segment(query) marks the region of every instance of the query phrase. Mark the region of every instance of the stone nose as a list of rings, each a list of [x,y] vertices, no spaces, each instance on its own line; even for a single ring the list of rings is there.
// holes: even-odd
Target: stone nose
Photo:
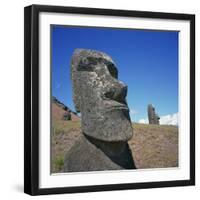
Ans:
[[[127,85],[123,84],[125,83],[119,82],[118,82],[105,93],[106,98],[107,98],[118,101],[118,102],[126,104],[127,87]]]

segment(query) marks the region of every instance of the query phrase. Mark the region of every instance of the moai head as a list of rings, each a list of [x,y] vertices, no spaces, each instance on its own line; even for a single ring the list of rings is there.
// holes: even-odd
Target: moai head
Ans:
[[[77,112],[81,112],[81,122],[82,130],[84,134],[100,140],[107,141],[127,141],[131,138],[133,133],[132,129],[132,125],[130,120],[129,111],[126,100],[127,90],[127,86],[122,82],[118,80],[118,71],[113,61],[109,56],[104,53],[92,50],[82,49],[76,49],[73,54],[72,58],[71,69],[71,74],[73,89],[73,98],[75,106]]]
[[[152,104],[149,104],[148,107],[148,114],[149,124],[159,124],[159,120],[160,118],[156,112],[155,113],[155,109]]]

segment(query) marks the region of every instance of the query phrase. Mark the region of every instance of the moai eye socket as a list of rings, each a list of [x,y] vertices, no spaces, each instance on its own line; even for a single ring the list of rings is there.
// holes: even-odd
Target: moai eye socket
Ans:
[[[110,62],[106,64],[109,71],[111,75],[112,76],[117,79],[118,77],[118,73],[116,68],[114,64]]]
[[[88,65],[89,63],[89,62],[88,58],[84,57],[83,59],[82,57],[81,63],[84,65]]]

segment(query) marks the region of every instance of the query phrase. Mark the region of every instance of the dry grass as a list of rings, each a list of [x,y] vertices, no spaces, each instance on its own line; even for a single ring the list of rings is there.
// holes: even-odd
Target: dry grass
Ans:
[[[52,173],[59,172],[61,172],[63,168],[64,160],[64,156],[67,151],[69,151],[69,150],[80,135],[81,131],[80,130],[80,121],[67,121],[61,120],[63,121],[55,120],[52,126],[51,146],[51,169]]]
[[[177,167],[178,165],[178,126],[158,125],[136,124],[134,124],[133,127],[134,130],[134,134],[133,138],[129,141],[129,145],[132,151],[132,152],[137,168],[154,168],[173,167]]]

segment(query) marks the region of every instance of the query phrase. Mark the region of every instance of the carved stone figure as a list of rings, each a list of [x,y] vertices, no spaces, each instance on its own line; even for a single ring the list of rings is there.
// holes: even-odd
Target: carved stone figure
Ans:
[[[66,111],[63,115],[63,120],[68,120],[66,121],[71,120],[71,113],[68,111]]]
[[[118,80],[118,71],[114,62],[107,54],[93,50],[81,49],[76,49],[72,56],[71,69],[71,74],[73,89],[73,98],[77,112],[81,112],[81,122],[82,136],[74,145],[66,155],[65,157],[64,172],[81,171],[115,170],[118,169],[132,169],[136,168],[127,142],[133,135],[132,125],[130,120],[129,111],[126,100],[127,90],[127,86],[122,82]]]
[[[160,118],[156,112],[155,113],[155,109],[152,104],[149,104],[148,107],[148,114],[149,124],[159,124],[159,120]]]

